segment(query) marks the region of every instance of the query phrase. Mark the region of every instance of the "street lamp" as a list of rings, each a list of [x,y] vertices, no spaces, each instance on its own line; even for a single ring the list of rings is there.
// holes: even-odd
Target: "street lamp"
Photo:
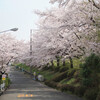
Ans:
[[[17,28],[14,28],[9,30],[13,31],[17,31],[19,29]]]
[[[33,55],[32,54],[32,34],[33,30],[31,28],[30,33],[30,57]],[[30,64],[30,72],[32,75],[32,66]],[[31,57],[30,60],[30,62],[32,62],[32,58]]]
[[[3,33],[9,31],[17,31],[19,29],[17,28],[13,28],[11,29],[0,32],[1,33]]]

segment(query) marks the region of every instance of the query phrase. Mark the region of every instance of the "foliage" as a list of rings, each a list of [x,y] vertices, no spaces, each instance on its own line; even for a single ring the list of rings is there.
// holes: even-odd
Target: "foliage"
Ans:
[[[76,70],[73,76],[75,78],[79,78],[80,73],[80,69],[76,69]]]
[[[100,70],[100,57],[94,54],[91,54],[90,56],[86,58],[85,63],[84,63],[81,65],[81,69],[80,74],[81,74],[82,84],[85,86],[93,86],[96,85],[94,86],[98,85],[99,82],[98,81],[99,79],[97,74]]]
[[[96,100],[100,100],[100,92],[99,90]]]
[[[65,66],[61,66],[59,70],[59,72],[63,72],[68,70],[69,68]]]
[[[4,83],[2,82],[4,81],[0,80],[0,84]]]
[[[74,93],[79,96],[82,97],[84,94],[86,90],[86,87],[82,86],[77,86],[79,87],[75,87],[75,92]]]
[[[84,95],[84,98],[87,100],[96,100],[97,95],[99,90],[97,89],[99,88],[89,88],[91,89],[87,89]]]
[[[98,71],[99,68],[100,70],[100,57],[96,55],[94,53],[92,54],[88,57],[87,57],[85,61],[86,63],[85,62],[86,65],[85,66],[90,68],[96,71]]]
[[[45,80],[50,80],[56,75],[60,73],[54,73],[54,72],[50,70],[45,70],[47,71],[40,71],[40,75],[41,73],[45,78]]]
[[[71,85],[67,84],[62,84],[64,85],[60,84],[56,86],[58,87],[56,88],[58,88],[62,91],[69,91],[73,93],[74,93],[74,91],[75,87]]]
[[[54,68],[54,71],[57,72],[59,71],[60,67],[58,67],[58,66]]]
[[[67,77],[67,72],[63,72],[57,75],[53,78],[51,80],[56,82],[60,82],[62,80]]]
[[[43,71],[51,69],[51,66],[47,67],[49,66],[45,66],[45,68],[44,66],[42,70],[45,70]]]
[[[25,64],[20,63],[20,64],[15,65],[17,66],[24,69],[24,70],[29,71],[30,71],[30,67]]]
[[[56,88],[57,86],[57,82],[51,81],[45,81],[45,84],[51,87]]]
[[[11,83],[10,79],[8,78],[6,78],[5,83],[5,87],[7,88]]]
[[[71,84],[72,86],[73,82],[75,82],[75,78],[71,78],[68,82],[67,80],[67,84]]]
[[[5,83],[5,88],[7,88],[11,83],[10,78],[6,78]],[[2,82],[4,81],[0,80],[0,84],[4,83]]]
[[[68,71],[68,75],[67,73],[68,77],[72,77],[76,71],[76,69],[72,68],[74,69],[69,69]]]
[[[70,77],[66,77],[66,78],[60,81],[59,83],[62,84],[66,84],[71,78]]]
[[[78,58],[73,58],[73,62],[74,68],[79,68],[81,63],[82,63],[80,59],[82,58],[80,58],[76,59]]]

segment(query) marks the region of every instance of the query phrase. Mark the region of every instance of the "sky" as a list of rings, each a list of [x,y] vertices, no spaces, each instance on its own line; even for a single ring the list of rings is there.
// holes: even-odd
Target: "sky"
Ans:
[[[51,8],[52,5],[49,2],[49,0],[0,0],[0,31],[2,31],[14,28],[18,28],[18,31],[14,32],[11,32],[13,35],[17,37],[17,39],[23,39],[27,41],[28,39],[29,41],[30,34],[30,30],[32,29],[36,29],[36,27],[35,23],[37,22],[38,18],[38,17],[35,13],[34,15],[34,10],[39,9],[37,10],[42,10],[43,12],[43,10]]]

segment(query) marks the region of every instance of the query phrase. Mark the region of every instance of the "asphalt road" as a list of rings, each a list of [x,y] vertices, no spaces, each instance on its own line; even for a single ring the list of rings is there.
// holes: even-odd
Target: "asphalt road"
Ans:
[[[17,69],[11,68],[9,73],[10,79],[11,77],[12,84],[11,84],[9,89],[1,96],[0,95],[0,100],[83,100],[81,99],[76,96],[74,96],[64,93],[61,92],[51,88],[47,86],[33,80],[28,76],[26,75],[22,72],[15,70]]]

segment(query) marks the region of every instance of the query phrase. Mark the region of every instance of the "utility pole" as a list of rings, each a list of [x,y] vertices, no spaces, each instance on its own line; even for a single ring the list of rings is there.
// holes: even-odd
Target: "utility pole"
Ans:
[[[30,57],[32,56],[32,28],[30,31]],[[30,72],[32,75],[32,65],[30,65]],[[30,58],[30,62],[31,63],[32,62],[32,58]]]

